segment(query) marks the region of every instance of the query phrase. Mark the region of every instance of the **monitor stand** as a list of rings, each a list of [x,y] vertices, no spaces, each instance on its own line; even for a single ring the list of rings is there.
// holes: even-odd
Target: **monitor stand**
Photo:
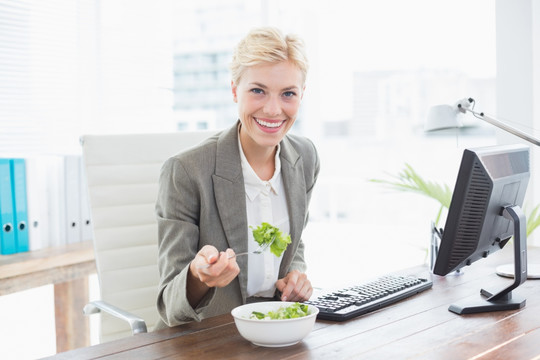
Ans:
[[[486,312],[518,309],[524,307],[526,302],[524,298],[513,296],[512,291],[523,283],[527,278],[527,257],[526,234],[526,221],[525,216],[519,206],[508,206],[503,209],[502,215],[513,222],[514,226],[514,274],[518,274],[514,278],[514,282],[508,287],[496,293],[481,289],[481,294],[482,298],[473,300],[459,302],[451,305],[448,310],[458,314],[468,314]]]

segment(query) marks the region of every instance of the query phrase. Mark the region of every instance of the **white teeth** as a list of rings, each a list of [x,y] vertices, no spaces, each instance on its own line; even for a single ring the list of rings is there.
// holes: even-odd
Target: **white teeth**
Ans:
[[[271,123],[260,120],[256,118],[255,117],[256,122],[261,125],[270,128],[276,128],[281,126],[283,122],[283,121],[276,123]]]

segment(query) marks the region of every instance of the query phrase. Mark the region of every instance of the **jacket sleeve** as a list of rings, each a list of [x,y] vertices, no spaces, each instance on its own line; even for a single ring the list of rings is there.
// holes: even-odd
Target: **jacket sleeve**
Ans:
[[[198,218],[200,203],[197,188],[190,178],[189,173],[178,159],[170,158],[163,166],[160,175],[158,197],[156,203],[156,213],[158,225],[158,263],[160,279],[157,303],[158,311],[163,322],[169,326],[173,326],[193,320],[200,321],[200,314],[209,304],[215,293],[215,289],[211,289],[198,305],[197,308],[192,308],[187,299],[186,287],[189,265],[198,250],[199,235]]]

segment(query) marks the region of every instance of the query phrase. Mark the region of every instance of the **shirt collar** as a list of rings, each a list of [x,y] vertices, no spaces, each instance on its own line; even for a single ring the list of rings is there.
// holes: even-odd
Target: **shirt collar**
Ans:
[[[281,148],[278,143],[275,158],[275,168],[274,173],[271,179],[267,181],[261,180],[252,168],[247,159],[243,151],[240,140],[238,136],[238,142],[242,168],[246,194],[251,201],[257,197],[262,191],[267,191],[269,185],[269,190],[273,192],[277,195],[279,195],[278,190],[278,182],[281,170],[280,152]]]

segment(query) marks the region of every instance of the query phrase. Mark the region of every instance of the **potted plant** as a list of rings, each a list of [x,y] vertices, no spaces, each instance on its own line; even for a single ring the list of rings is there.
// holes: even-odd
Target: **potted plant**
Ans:
[[[448,185],[425,180],[414,170],[412,166],[405,162],[405,167],[396,176],[391,176],[394,180],[370,179],[371,182],[379,183],[393,190],[408,192],[413,192],[436,200],[440,206],[433,225],[438,226],[439,222],[444,211],[448,209],[450,205],[452,194],[452,192]]]
[[[438,202],[440,206],[431,228],[432,240],[431,246],[438,246],[438,242],[442,231],[439,230],[439,223],[443,213],[449,209],[452,197],[452,191],[448,185],[426,180],[416,172],[410,164],[406,163],[404,167],[397,175],[390,175],[391,179],[370,179],[371,182],[381,184],[386,187],[393,190],[399,191],[416,193],[426,197],[432,198]],[[540,204],[537,204],[526,216],[527,221],[526,228],[526,234],[528,238],[540,224]],[[434,259],[433,256],[434,252],[432,250],[431,263],[432,267]]]

